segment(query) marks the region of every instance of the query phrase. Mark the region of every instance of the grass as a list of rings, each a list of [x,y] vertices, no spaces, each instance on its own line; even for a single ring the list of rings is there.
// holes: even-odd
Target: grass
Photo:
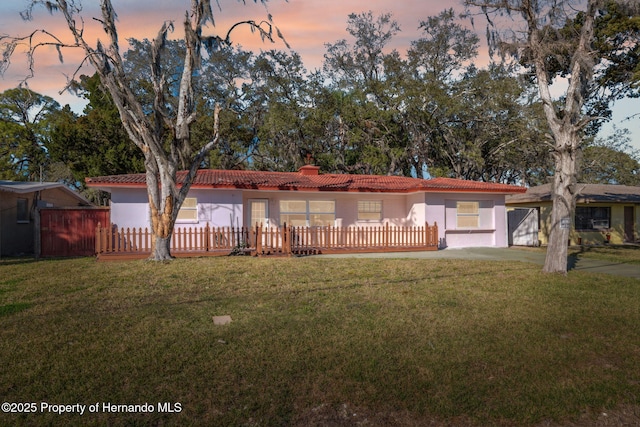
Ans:
[[[23,425],[300,425],[423,425],[428,423],[474,425],[531,425],[548,422],[573,422],[585,414],[640,404],[640,288],[636,279],[572,272],[566,276],[541,274],[539,265],[458,260],[348,259],[300,258],[296,259],[215,258],[209,259],[179,259],[165,265],[142,261],[98,263],[91,259],[41,261],[0,259],[0,391],[3,401],[60,404],[153,404],[154,413],[114,413],[101,410],[90,414],[0,414],[0,424]],[[159,413],[157,403],[179,403],[180,412]],[[214,325],[212,316],[230,315],[234,321],[225,326]]]
[[[602,246],[585,246],[574,251],[580,256],[614,262],[621,262],[635,264],[640,264],[640,246],[630,245],[606,245]]]
[[[570,246],[567,253],[574,256],[594,259],[616,263],[640,264],[640,245],[616,245]],[[546,252],[546,247],[519,247],[513,250],[522,250],[542,253]]]

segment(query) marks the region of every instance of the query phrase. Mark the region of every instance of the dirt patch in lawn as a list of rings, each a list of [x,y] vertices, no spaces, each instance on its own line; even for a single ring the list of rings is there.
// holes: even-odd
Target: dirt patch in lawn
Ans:
[[[606,410],[595,413],[593,411],[585,412],[578,421],[562,423],[546,423],[538,425],[541,427],[600,427],[640,426],[640,405],[633,405],[627,404],[619,407],[613,410]]]
[[[472,426],[480,424],[466,417],[457,417],[445,420],[427,416],[416,418],[412,413],[400,411],[378,412],[360,408],[356,408],[345,403],[340,405],[333,405],[321,404],[300,414],[291,425],[295,427],[322,427],[381,426],[399,426],[414,427],[425,426],[452,427]],[[536,427],[601,427],[640,426],[640,405],[624,405],[614,410],[602,411],[596,414],[592,411],[586,412],[576,421],[567,421],[562,423],[547,421],[537,424]],[[504,426],[513,425],[506,421]]]

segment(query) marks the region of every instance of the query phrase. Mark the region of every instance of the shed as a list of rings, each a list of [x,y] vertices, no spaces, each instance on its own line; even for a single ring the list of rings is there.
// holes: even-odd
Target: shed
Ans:
[[[0,256],[31,255],[39,255],[39,235],[40,231],[39,208],[91,206],[91,203],[78,193],[58,182],[34,182],[0,181]]]

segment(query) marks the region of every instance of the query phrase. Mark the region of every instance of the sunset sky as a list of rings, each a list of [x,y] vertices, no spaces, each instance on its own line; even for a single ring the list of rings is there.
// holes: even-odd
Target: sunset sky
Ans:
[[[460,2],[432,0],[314,0],[270,0],[266,6],[247,0],[245,5],[235,0],[219,0],[222,11],[218,9],[213,0],[215,26],[209,29],[213,34],[223,35],[231,25],[241,20],[263,20],[270,13],[292,49],[300,54],[307,69],[312,70],[321,67],[326,42],[331,43],[348,36],[346,30],[348,14],[372,11],[375,16],[390,12],[403,30],[396,36],[390,47],[398,49],[402,54],[409,46],[410,41],[420,37],[419,22],[448,8],[461,9]],[[182,38],[181,25],[190,2],[186,0],[112,0],[118,19],[118,26],[121,49],[126,51],[126,38],[153,39],[164,21],[173,20],[176,27],[173,37]],[[67,94],[60,95],[68,76],[72,75],[82,58],[81,51],[63,50],[64,64],[60,64],[57,52],[52,48],[41,49],[35,60],[36,76],[29,80],[29,87],[36,92],[54,97],[62,104],[69,104],[79,113],[83,106],[77,97]],[[44,29],[68,41],[68,32],[59,14],[51,15],[42,8],[36,9],[33,21],[27,22],[22,20],[19,14],[29,4],[29,0],[17,0],[12,2],[4,1],[0,4],[0,35],[26,35],[37,29]],[[27,75],[26,57],[19,47],[13,57],[11,67],[0,80],[0,91],[15,87]],[[84,0],[85,33],[89,41],[94,42],[98,37],[106,41],[104,34],[92,17],[99,17],[98,0]],[[257,52],[261,49],[287,49],[281,41],[274,43],[262,42],[258,36],[244,29],[234,33],[233,40],[239,43],[246,49]],[[620,122],[625,113],[620,113],[613,117],[619,127],[626,127],[635,132],[634,145],[640,150],[640,120]],[[638,100],[623,103],[619,109],[627,112],[637,110]],[[481,48],[480,66],[486,65],[486,48]],[[484,24],[479,19],[478,30],[482,40],[484,36]],[[83,74],[93,74],[92,68],[85,68]]]
[[[246,0],[246,4],[235,0],[220,0],[221,11],[214,5],[215,26],[208,29],[214,34],[223,35],[236,22],[249,19],[261,21],[270,13],[292,49],[301,55],[307,69],[312,70],[320,67],[326,44],[347,37],[346,28],[348,14],[372,11],[375,15],[391,12],[403,31],[395,37],[394,47],[405,51],[410,41],[419,37],[418,25],[420,21],[445,9],[442,2],[435,0],[359,0],[271,0],[265,5]],[[182,37],[183,33],[181,26],[186,12],[190,5],[189,0],[112,0],[118,17],[119,37],[122,43],[121,50],[126,50],[125,40],[132,37],[138,39],[153,39],[164,21],[173,20],[175,24],[174,38]],[[57,95],[66,81],[65,75],[73,74],[82,54],[71,50],[63,51],[65,64],[60,64],[55,49],[42,49],[36,60],[36,76],[29,81],[29,86],[34,91],[52,96],[64,103],[77,102],[70,97]],[[0,6],[0,34],[27,35],[33,30],[45,28],[52,33],[68,37],[60,15],[51,16],[43,8],[37,9],[32,22],[21,21],[19,13],[29,1],[23,0],[15,2],[3,2]],[[257,52],[261,49],[287,49],[279,39],[275,44],[264,42],[245,27],[234,31],[232,39],[247,49]],[[24,54],[14,56],[11,67],[0,82],[0,90],[15,87],[26,74]],[[93,42],[99,37],[105,41],[105,35],[91,18],[99,16],[95,1],[84,0],[86,34],[92,34],[87,39]]]

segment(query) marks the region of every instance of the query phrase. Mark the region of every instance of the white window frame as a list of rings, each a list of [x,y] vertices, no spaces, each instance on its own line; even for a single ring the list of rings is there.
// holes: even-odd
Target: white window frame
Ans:
[[[382,221],[382,212],[383,206],[382,200],[357,200],[357,217],[358,221]]]
[[[480,201],[456,201],[456,229],[480,229]]]
[[[176,223],[199,223],[198,210],[198,201],[196,197],[186,197],[183,202],[181,206],[176,219]],[[182,213],[182,218],[180,217]]]
[[[310,225],[311,216],[316,214],[319,215],[332,215],[333,217],[330,226],[335,226],[335,216],[336,204],[335,200],[316,200],[288,199],[284,199],[279,201],[279,206],[280,210],[279,214],[280,218],[280,226],[284,225],[284,221],[282,219],[283,215],[305,215],[305,222],[307,227],[315,225]],[[301,203],[304,202],[306,207],[305,211],[282,211],[282,202],[297,202]],[[311,207],[310,205],[315,202],[324,203],[333,203],[333,212],[323,211],[311,211]]]
[[[262,223],[263,227],[269,227],[269,199],[249,199],[249,227],[256,227],[256,222],[253,216],[253,203],[264,203],[265,209],[264,222]]]

